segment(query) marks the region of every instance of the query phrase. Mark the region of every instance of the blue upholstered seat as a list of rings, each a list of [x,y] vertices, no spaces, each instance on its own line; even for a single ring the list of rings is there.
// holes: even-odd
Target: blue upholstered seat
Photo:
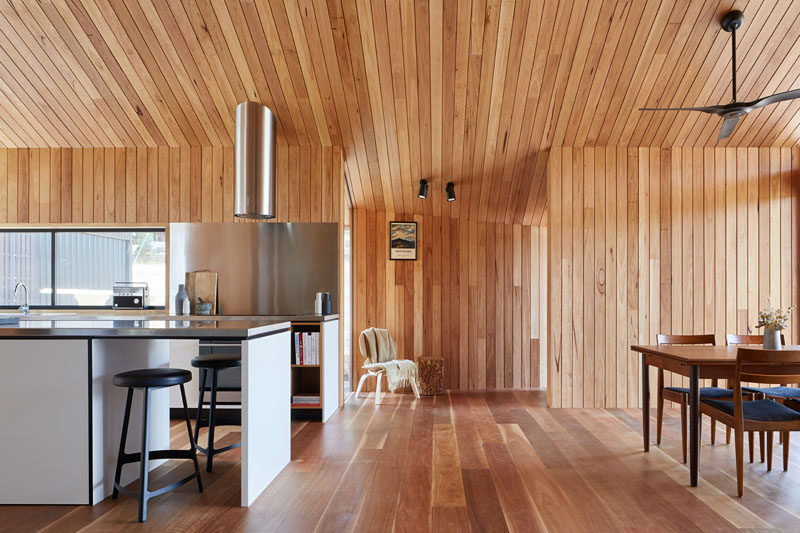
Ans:
[[[743,418],[746,420],[776,422],[800,421],[800,413],[773,400],[762,400],[746,401],[742,403],[743,407]],[[715,408],[731,416],[734,414],[734,402],[709,399],[701,399],[702,402]]]
[[[733,391],[730,389],[718,387],[701,387],[699,390],[699,396],[702,398],[733,398]],[[689,388],[681,387],[666,387],[664,389],[688,395],[689,393]]]
[[[742,390],[749,392],[761,393],[768,396],[783,398],[800,398],[800,388],[784,386],[778,386],[776,387],[766,387],[762,388],[748,387],[743,387]]]

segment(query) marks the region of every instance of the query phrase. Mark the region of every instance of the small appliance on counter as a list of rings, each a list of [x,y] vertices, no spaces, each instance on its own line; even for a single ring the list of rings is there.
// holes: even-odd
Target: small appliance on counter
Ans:
[[[145,309],[149,307],[149,287],[147,283],[127,282],[115,282],[113,288],[112,303],[113,309]]]

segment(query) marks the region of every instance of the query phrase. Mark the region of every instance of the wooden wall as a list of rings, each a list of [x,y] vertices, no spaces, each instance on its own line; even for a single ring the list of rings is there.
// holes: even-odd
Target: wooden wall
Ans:
[[[724,334],[753,332],[756,312],[767,305],[787,306],[798,302],[798,181],[800,177],[800,150],[783,148],[564,148],[552,148],[548,166],[549,258],[549,334],[548,395],[550,405],[558,407],[634,407],[640,403],[639,360],[629,350],[630,344],[654,344],[658,333],[688,334],[714,332],[718,343],[724,343]],[[800,343],[799,316],[794,316],[787,332],[787,342]]]
[[[24,149],[0,149],[0,223],[128,223],[217,222],[233,220],[234,154],[232,147],[160,147],[154,148]],[[277,173],[277,221],[311,222],[320,221],[339,221],[344,192],[343,166],[341,149],[336,147],[294,147],[278,146],[276,155]]]
[[[354,261],[353,346],[356,384],[363,361],[357,343],[359,332],[370,326],[389,328],[398,346],[400,356],[411,359],[423,356],[442,356],[445,360],[445,385],[451,389],[489,389],[545,386],[546,344],[545,312],[546,300],[546,230],[542,228],[439,217],[413,216],[363,210],[353,210]],[[416,220],[418,224],[418,261],[392,261],[388,259],[388,233],[390,220]]]

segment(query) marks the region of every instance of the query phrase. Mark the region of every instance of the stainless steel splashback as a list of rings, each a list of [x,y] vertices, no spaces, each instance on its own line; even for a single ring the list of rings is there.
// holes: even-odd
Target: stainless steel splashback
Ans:
[[[169,246],[170,287],[168,300],[171,312],[175,312],[173,299],[179,283],[184,283],[186,271],[210,270],[218,273],[218,294],[219,314],[235,315],[285,315],[313,313],[315,293],[319,291],[331,291],[334,313],[338,308],[338,225],[334,223],[248,223],[170,223]]]

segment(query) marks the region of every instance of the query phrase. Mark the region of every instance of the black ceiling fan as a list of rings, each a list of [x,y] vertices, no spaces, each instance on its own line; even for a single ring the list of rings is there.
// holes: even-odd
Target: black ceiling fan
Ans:
[[[723,140],[731,135],[740,118],[754,110],[778,102],[800,98],[800,88],[764,97],[748,102],[737,102],[736,57],[736,30],[742,26],[744,19],[744,14],[740,11],[734,10],[727,13],[721,21],[721,25],[724,30],[732,34],[732,102],[728,104],[697,107],[651,108],[639,108],[643,111],[698,111],[723,117],[723,121],[718,140]]]

